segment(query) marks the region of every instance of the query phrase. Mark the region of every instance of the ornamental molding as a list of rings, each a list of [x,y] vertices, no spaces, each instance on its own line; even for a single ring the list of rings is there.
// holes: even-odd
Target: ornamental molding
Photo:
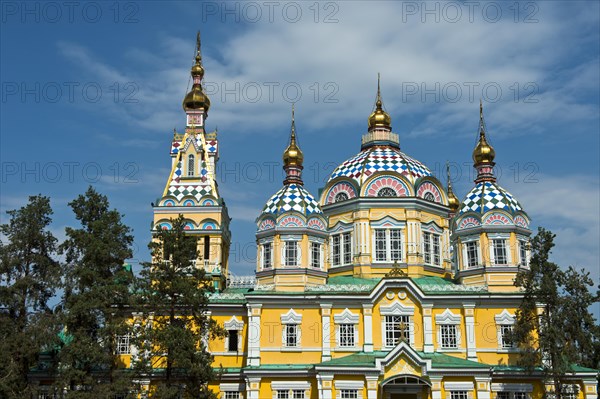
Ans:
[[[430,292],[487,292],[487,286],[483,285],[477,285],[473,286],[449,284],[417,284],[423,291]]]
[[[359,315],[357,314],[352,313],[347,307],[342,313],[334,315],[334,322],[337,324],[358,324],[359,320]]]
[[[497,324],[502,325],[513,325],[515,322],[515,315],[510,314],[505,308],[501,313],[495,316],[496,325]]]
[[[281,323],[284,324],[300,324],[302,320],[302,315],[295,312],[294,309],[290,309],[287,313],[281,315]]]
[[[470,391],[474,389],[474,383],[472,382],[450,382],[446,381],[445,383],[444,381],[444,389],[448,391]]]
[[[244,321],[238,320],[236,316],[232,316],[229,320],[224,323],[224,326],[226,330],[242,330],[244,325]]]
[[[332,292],[370,292],[373,286],[365,284],[337,284],[335,285],[323,285],[307,286],[305,291],[309,291],[313,292],[315,291]]]
[[[391,304],[387,306],[380,306],[380,315],[403,315],[412,316],[414,313],[414,306],[404,306],[397,300]]]
[[[525,392],[529,393],[533,392],[533,384],[507,383],[491,383],[491,390],[494,392],[510,391],[511,392]]]
[[[436,322],[436,324],[443,324],[447,325],[450,324],[457,325],[455,324],[460,324],[461,320],[461,316],[453,313],[448,309],[447,308],[444,312],[435,316]]]

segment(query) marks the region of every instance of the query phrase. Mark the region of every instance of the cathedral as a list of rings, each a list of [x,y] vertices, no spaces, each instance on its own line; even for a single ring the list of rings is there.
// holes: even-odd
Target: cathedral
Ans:
[[[393,132],[391,116],[385,111],[379,83],[373,112],[368,116],[366,132],[355,132],[357,153],[351,155],[333,171],[318,196],[304,188],[302,174],[305,155],[299,146],[293,108],[288,142],[281,144],[285,177],[279,190],[270,196],[256,213],[257,262],[254,276],[231,276],[229,272],[230,220],[224,198],[220,194],[215,172],[221,149],[217,132],[204,130],[211,102],[201,86],[204,73],[198,40],[195,62],[191,69],[193,86],[182,102],[187,124],[183,132],[174,131],[170,152],[172,166],[162,195],[153,207],[153,229],[170,229],[170,219],[183,213],[189,233],[198,237],[197,267],[204,269],[216,288],[209,305],[210,316],[227,330],[226,337],[208,343],[219,378],[209,386],[223,399],[541,399],[545,381],[516,366],[517,351],[506,335],[512,328],[522,295],[512,282],[519,270],[528,266],[531,219],[517,199],[499,185],[494,174],[495,149],[488,143],[482,107],[479,111],[479,139],[472,155],[476,176],[472,189],[459,201],[449,181],[444,185],[424,164],[401,151],[399,134]],[[566,395],[568,399],[597,399],[596,370],[577,367]]]

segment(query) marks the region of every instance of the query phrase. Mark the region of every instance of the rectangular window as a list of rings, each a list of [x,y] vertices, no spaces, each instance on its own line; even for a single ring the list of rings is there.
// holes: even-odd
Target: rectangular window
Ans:
[[[508,264],[507,254],[506,249],[506,243],[504,239],[492,239],[494,255],[494,265],[504,265]]]
[[[497,393],[496,399],[511,399],[510,396],[510,392],[502,391]]]
[[[342,233],[343,241],[343,260],[344,264],[350,264],[352,260],[351,259],[352,254],[351,245],[351,237],[350,233],[344,233],[343,235]]]
[[[303,390],[293,390],[292,393],[292,398],[295,399],[304,399],[305,397],[305,391]]]
[[[431,233],[423,233],[423,239],[424,263],[429,264],[431,263]]]
[[[451,391],[450,394],[450,399],[468,399],[468,391]]]
[[[238,331],[236,330],[229,330],[227,331],[228,339],[228,351],[231,352],[236,352],[238,351],[239,339]]]
[[[276,390],[277,394],[276,398],[279,399],[289,399],[289,391],[287,390]]]
[[[342,389],[340,392],[340,398],[343,399],[358,399],[358,390],[352,389]]]
[[[227,391],[226,391],[225,390],[223,399],[240,399],[240,394],[239,392]]]
[[[524,266],[524,267],[528,266],[527,251],[527,245],[526,241],[520,240],[519,241],[519,246],[520,262],[520,266]]]
[[[40,399],[55,399],[56,397],[56,395],[52,393],[48,392],[39,392],[37,398]]]
[[[288,324],[284,326],[285,330],[285,346],[288,347],[297,347],[298,345],[298,325],[296,324]]]
[[[295,266],[297,265],[298,253],[297,242],[295,241],[289,241],[285,242],[285,266]]]
[[[394,346],[402,340],[409,341],[410,327],[409,323],[410,321],[409,316],[385,316],[385,346],[389,347]]]
[[[514,396],[513,399],[527,399],[527,393],[523,392],[514,392]]]
[[[439,266],[441,265],[440,246],[440,236],[429,232],[423,232],[423,253],[424,263]]]
[[[337,266],[341,265],[341,247],[340,243],[341,239],[340,235],[336,235],[332,236],[332,260],[333,266]]]
[[[478,246],[476,241],[465,242],[466,247],[467,263],[467,267],[472,268],[470,267],[475,267],[477,266],[479,262],[478,255]]]
[[[390,253],[391,259],[389,260],[393,262],[396,261],[401,261],[402,257],[402,247],[401,234],[401,230],[397,229],[389,230],[390,238]]]
[[[441,348],[446,349],[452,349],[458,347],[457,331],[457,325],[440,325],[440,332]]]
[[[352,259],[351,232],[346,233],[338,234],[332,236],[332,266],[338,266],[350,264],[352,261]]]
[[[310,245],[311,245],[311,267],[320,269],[321,267],[321,244],[312,242]]]
[[[352,324],[339,324],[339,347],[355,347],[355,326]]]
[[[125,334],[127,335],[118,335],[116,338],[116,354],[121,355],[128,354],[132,353],[130,351],[130,338],[129,334]]]
[[[499,326],[500,332],[500,347],[506,349],[514,348],[514,346],[512,342],[508,336],[512,331],[513,327],[512,325],[501,325]]]
[[[272,244],[270,243],[264,243],[263,246],[263,260],[262,258],[263,264],[263,269],[267,269],[272,267]]]
[[[386,234],[385,230],[375,230],[375,261],[386,261],[387,257],[387,249]]]

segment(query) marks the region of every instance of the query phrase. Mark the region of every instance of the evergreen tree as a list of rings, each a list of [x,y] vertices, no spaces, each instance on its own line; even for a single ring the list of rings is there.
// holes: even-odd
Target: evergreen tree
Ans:
[[[541,227],[532,241],[532,254],[529,269],[523,269],[519,272],[515,281],[515,285],[522,288],[525,296],[516,314],[516,323],[510,337],[520,350],[519,363],[530,371],[541,370],[544,379],[553,381],[555,398],[562,398],[566,374],[571,371],[574,365],[597,367],[598,347],[600,340],[600,329],[589,309],[592,304],[598,301],[598,296],[591,293],[589,289],[594,285],[588,273],[577,271],[571,267],[565,272],[549,259],[553,247],[555,235]]]
[[[152,396],[157,398],[166,399],[182,397],[187,398],[209,398],[215,396],[207,389],[207,382],[214,379],[214,373],[211,367],[212,357],[207,351],[206,345],[209,339],[222,335],[222,331],[207,315],[208,293],[214,291],[211,281],[206,278],[204,270],[194,264],[197,254],[197,238],[188,234],[184,229],[185,221],[180,214],[177,219],[171,219],[172,229],[158,231],[149,245],[153,262],[144,264],[141,272],[140,305],[146,317],[143,322],[137,324],[139,328],[136,333],[138,352],[136,366],[139,373],[158,375],[158,384]],[[148,320],[148,315],[152,315],[152,319]]]
[[[28,383],[27,376],[31,368],[35,366],[40,351],[51,345],[56,333],[53,313],[47,304],[55,293],[60,281],[60,266],[54,258],[57,240],[49,230],[52,212],[49,198],[39,195],[30,197],[27,205],[17,210],[8,211],[9,222],[0,226],[0,317],[0,394],[1,398],[19,398],[33,394],[33,390]]]
[[[133,241],[130,228],[123,224],[121,215],[117,210],[109,209],[109,202],[106,196],[100,194],[90,187],[85,194],[79,196],[69,204],[81,225],[80,229],[66,228],[67,240],[59,247],[66,256],[66,265],[61,318],[69,341],[59,351],[60,367],[56,383],[59,389],[67,388],[67,398],[108,398],[112,395],[129,392],[129,374],[124,371],[115,354],[117,336],[128,333],[129,282],[131,275],[124,269],[124,261],[132,256],[130,247]]]

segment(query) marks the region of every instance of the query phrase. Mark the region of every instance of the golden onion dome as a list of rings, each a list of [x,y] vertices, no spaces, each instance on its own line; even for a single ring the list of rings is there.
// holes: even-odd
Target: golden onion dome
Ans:
[[[452,212],[455,213],[459,208],[461,203],[454,193],[452,187],[450,176],[450,170],[448,162],[446,165],[447,173],[447,185],[448,201],[448,205]]]
[[[484,164],[493,164],[495,157],[495,151],[493,147],[487,142],[484,130],[481,130],[479,140],[477,145],[473,151],[472,157],[475,165]]]
[[[391,129],[391,118],[389,114],[383,109],[383,104],[381,99],[380,86],[380,78],[378,73],[378,79],[377,98],[375,106],[375,110],[371,114],[368,119],[368,129],[379,127]]]
[[[283,153],[283,157],[284,167],[292,166],[301,167],[303,163],[303,153],[297,144],[296,139],[295,125],[294,114],[294,109],[292,106],[292,121],[291,130],[290,143]]]
[[[195,83],[192,87],[192,89],[185,97],[183,101],[183,106],[184,110],[188,110],[204,108],[206,110],[208,110],[210,106],[210,100],[207,95],[203,93],[202,88],[200,83]]]

